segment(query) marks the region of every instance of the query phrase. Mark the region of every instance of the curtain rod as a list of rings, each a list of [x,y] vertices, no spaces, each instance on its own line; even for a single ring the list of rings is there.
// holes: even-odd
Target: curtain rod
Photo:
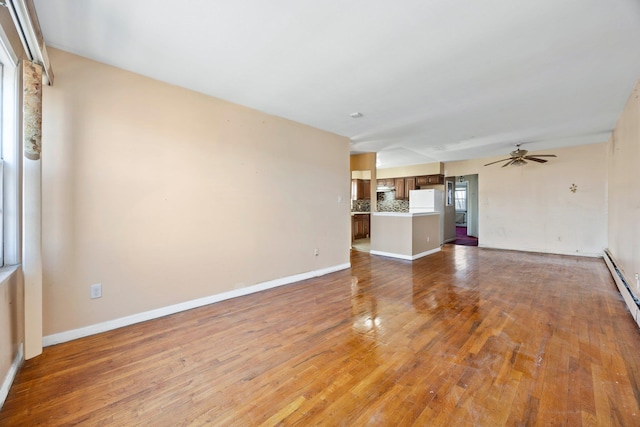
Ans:
[[[46,48],[32,0],[5,0],[0,3],[8,8],[13,20],[28,58],[32,61],[38,63],[44,67],[44,76],[47,84],[52,86],[54,78],[51,66],[46,50]]]

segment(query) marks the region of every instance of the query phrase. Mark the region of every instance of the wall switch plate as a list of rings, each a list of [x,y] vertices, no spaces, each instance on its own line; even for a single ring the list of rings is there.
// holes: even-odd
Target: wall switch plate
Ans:
[[[102,291],[101,284],[92,284],[90,288],[90,298],[93,299],[100,298],[102,295]]]
[[[320,249],[316,248],[314,250],[314,256],[318,256],[319,254],[319,250]]]

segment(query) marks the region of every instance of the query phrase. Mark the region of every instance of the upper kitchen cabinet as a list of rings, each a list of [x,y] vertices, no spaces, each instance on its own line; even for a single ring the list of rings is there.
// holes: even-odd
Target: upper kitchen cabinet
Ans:
[[[352,183],[351,200],[370,200],[370,180],[354,179],[353,178]]]
[[[409,177],[405,178],[405,196],[408,201],[409,196],[409,192],[416,189],[416,178],[414,177]]]
[[[405,177],[403,178],[394,178],[395,196],[395,200],[408,200],[409,198],[410,191],[416,189],[416,177]]]
[[[371,198],[371,181],[369,180],[361,180],[363,181],[362,188],[362,199],[366,200],[370,200]]]
[[[393,178],[388,178],[390,179],[378,179],[377,182],[377,186],[380,187],[394,187],[395,182]]]
[[[398,200],[403,200],[408,197],[408,194],[405,194],[405,179],[403,178],[395,178],[394,180],[395,192],[395,199]]]
[[[445,180],[445,179],[444,175],[438,174],[440,175],[429,175],[428,178],[428,183],[429,185],[434,184],[444,184]]]
[[[444,184],[444,175],[440,175],[436,174],[432,175],[416,176],[416,186],[421,187],[419,186],[430,185]]]

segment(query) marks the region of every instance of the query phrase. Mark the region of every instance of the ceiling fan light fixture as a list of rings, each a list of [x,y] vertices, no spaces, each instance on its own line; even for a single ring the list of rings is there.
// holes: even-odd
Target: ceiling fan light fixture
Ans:
[[[550,154],[528,155],[528,151],[520,148],[520,144],[516,144],[516,150],[509,153],[511,157],[504,159],[499,160],[483,165],[487,166],[502,162],[507,162],[501,167],[514,166],[522,166],[528,164],[527,160],[532,161],[539,163],[546,163],[548,160],[539,157],[557,157],[556,155]]]

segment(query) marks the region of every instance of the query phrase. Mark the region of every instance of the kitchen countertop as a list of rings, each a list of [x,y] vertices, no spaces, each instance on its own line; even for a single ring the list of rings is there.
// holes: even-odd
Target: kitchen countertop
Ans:
[[[407,212],[373,212],[374,217],[375,216],[384,216],[405,217],[410,217],[423,216],[440,214],[440,212],[434,211],[428,211],[426,212],[413,212],[415,213]]]

